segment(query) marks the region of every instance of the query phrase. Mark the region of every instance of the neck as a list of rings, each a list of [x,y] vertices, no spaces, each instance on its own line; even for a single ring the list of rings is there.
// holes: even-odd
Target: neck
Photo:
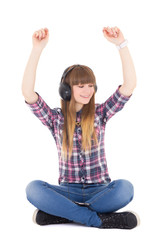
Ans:
[[[83,108],[83,104],[76,103],[76,104],[75,108],[76,106],[76,112],[78,112]]]

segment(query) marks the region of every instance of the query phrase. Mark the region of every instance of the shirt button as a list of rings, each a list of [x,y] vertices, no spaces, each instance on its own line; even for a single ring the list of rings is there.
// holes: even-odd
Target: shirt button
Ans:
[[[82,184],[83,182],[84,184],[85,179],[83,176],[81,179]]]

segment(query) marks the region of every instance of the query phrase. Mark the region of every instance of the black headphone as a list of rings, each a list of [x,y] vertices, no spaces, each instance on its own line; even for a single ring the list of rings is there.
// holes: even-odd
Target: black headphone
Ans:
[[[69,68],[71,67],[66,68],[62,76],[59,88],[59,93],[61,97],[64,101],[70,101],[71,97],[71,87],[65,82],[65,78],[68,73],[73,69],[78,66],[82,66],[78,64],[76,65],[74,65],[70,70]],[[97,91],[97,85],[94,85],[95,91],[96,93]]]

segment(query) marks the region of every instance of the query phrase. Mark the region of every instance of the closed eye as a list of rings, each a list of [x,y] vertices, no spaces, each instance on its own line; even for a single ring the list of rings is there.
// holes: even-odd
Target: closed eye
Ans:
[[[80,85],[77,87],[82,88],[84,87],[84,85]],[[93,84],[87,86],[92,87],[93,87]]]

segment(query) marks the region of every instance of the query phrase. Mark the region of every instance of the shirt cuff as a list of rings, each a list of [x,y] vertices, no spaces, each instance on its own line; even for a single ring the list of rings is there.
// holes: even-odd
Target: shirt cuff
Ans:
[[[123,100],[121,101],[127,102],[130,98],[132,95],[132,94],[129,96],[124,96],[124,95],[120,93],[119,88],[123,85],[119,85],[116,91],[116,93],[119,99],[120,98]]]
[[[32,109],[35,109],[36,107],[41,105],[42,101],[41,97],[40,96],[37,92],[35,92],[38,96],[38,100],[34,103],[32,104],[28,103],[25,99],[25,103]]]

